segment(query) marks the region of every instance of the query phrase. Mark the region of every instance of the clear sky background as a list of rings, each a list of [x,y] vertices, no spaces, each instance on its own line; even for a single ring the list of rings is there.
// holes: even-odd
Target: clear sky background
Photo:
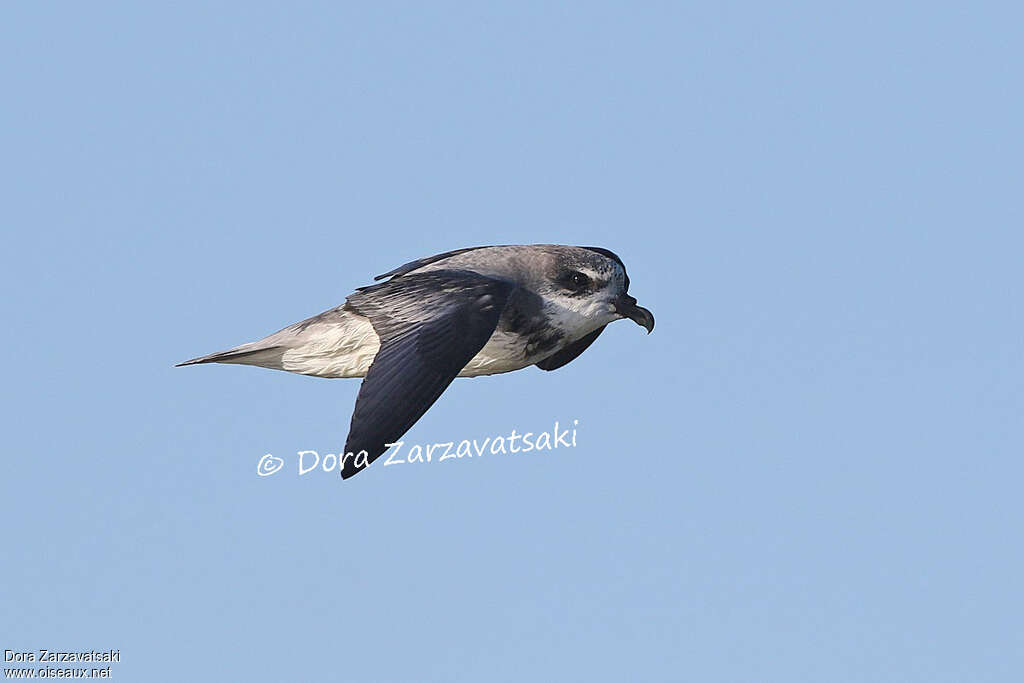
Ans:
[[[1022,212],[1022,15],[1008,4],[862,3],[847,8],[810,3],[301,3],[297,4],[6,3],[0,17],[4,367],[0,649],[121,649],[115,681],[385,681],[1011,681],[1024,669]],[[578,419],[576,449],[370,469],[348,483],[326,473],[297,475],[296,451],[341,449],[359,384],[228,365],[173,369],[173,363],[260,337],[337,304],[374,275],[421,256],[470,245],[542,242],[597,245],[619,252],[630,272],[633,294],[658,317],[654,334],[620,321],[569,367],[456,382],[406,437],[422,444],[546,429]],[[286,459],[281,472],[261,479],[255,465],[266,452]]]

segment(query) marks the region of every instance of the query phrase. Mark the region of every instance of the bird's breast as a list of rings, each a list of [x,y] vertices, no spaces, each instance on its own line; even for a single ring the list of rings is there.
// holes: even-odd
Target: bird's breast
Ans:
[[[526,353],[526,342],[518,335],[498,329],[492,335],[486,344],[467,364],[459,374],[460,377],[471,377],[495,374],[514,371],[526,367],[531,364]]]
[[[459,374],[462,378],[510,372],[530,366],[548,356],[557,349],[562,337],[556,330],[545,330],[526,335],[499,327],[478,354],[474,356]]]

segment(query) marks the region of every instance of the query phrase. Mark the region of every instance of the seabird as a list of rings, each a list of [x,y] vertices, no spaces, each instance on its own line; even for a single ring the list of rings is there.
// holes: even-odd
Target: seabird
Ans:
[[[651,333],[655,323],[653,315],[628,294],[629,280],[622,259],[605,248],[556,245],[510,245],[460,249],[413,261],[374,278],[385,282],[357,289],[343,304],[256,341],[182,362],[179,366],[208,363],[246,364],[327,378],[363,377],[346,442],[341,475],[346,479],[363,470],[412,427],[456,377],[471,377],[515,371],[533,365],[550,372],[567,364],[589,347],[611,321],[629,318]]]

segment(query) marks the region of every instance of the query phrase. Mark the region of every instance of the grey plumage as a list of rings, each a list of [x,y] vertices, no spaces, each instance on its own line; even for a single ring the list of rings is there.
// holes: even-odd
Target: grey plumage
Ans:
[[[259,341],[187,361],[179,365],[219,362],[253,365],[324,377],[363,377],[346,443],[342,477],[349,478],[372,462],[416,422],[457,376],[476,376],[513,371],[534,364],[545,370],[558,369],[579,356],[614,319],[629,318],[652,331],[654,316],[628,295],[629,280],[620,257],[603,248],[551,245],[481,247],[457,250],[413,261],[375,278],[386,282],[360,288],[340,306],[290,326]]]

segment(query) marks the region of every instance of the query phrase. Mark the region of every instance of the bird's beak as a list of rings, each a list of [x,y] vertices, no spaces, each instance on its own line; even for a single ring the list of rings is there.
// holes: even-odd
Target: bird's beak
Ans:
[[[616,300],[615,305],[616,311],[624,317],[630,319],[646,329],[648,334],[652,332],[655,325],[655,321],[652,312],[645,308],[638,306],[636,298],[624,293]]]

